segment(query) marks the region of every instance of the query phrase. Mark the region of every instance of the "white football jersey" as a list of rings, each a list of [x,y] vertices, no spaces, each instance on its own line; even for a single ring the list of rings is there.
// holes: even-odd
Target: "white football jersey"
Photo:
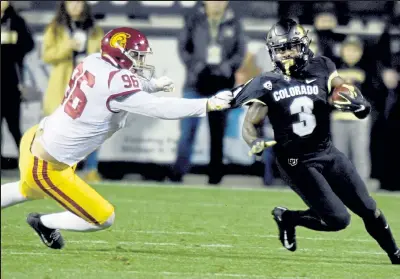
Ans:
[[[97,149],[108,138],[124,126],[126,121],[128,112],[124,111],[117,112],[112,110],[109,102],[115,98],[126,96],[141,91],[142,85],[137,76],[128,70],[120,70],[110,64],[102,59],[100,53],[96,53],[87,57],[75,68],[68,86],[66,90],[64,101],[53,114],[45,118],[40,122],[39,126],[44,132],[39,139],[47,152],[59,161],[72,166],[85,158],[89,154]]]

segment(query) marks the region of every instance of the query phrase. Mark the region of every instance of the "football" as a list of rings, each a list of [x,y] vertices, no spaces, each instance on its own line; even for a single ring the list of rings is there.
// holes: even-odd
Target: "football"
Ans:
[[[329,99],[330,103],[335,102],[346,102],[346,100],[340,95],[347,95],[353,98],[354,98],[354,90],[350,90],[354,88],[353,86],[343,85],[335,88],[334,89]]]

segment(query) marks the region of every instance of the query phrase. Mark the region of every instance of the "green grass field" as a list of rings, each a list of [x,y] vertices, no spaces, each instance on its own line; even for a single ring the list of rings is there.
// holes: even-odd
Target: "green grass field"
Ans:
[[[61,210],[53,201],[37,201],[14,206],[1,212],[1,270],[3,279],[51,279],[72,279],[175,278],[336,278],[384,279],[400,278],[400,266],[392,266],[387,257],[365,230],[361,220],[353,214],[352,223],[346,230],[335,233],[318,233],[301,228],[297,229],[298,241],[298,250],[294,253],[283,250],[277,236],[277,228],[269,212],[276,204],[301,209],[306,207],[292,191],[253,189],[235,189],[203,187],[140,186],[117,185],[99,185],[95,188],[116,207],[116,222],[112,228],[103,232],[87,233],[62,232],[67,244],[63,250],[57,251],[46,248],[25,222],[26,215],[31,212],[52,212]],[[396,237],[400,242],[400,195],[375,194],[377,201],[390,223]]]

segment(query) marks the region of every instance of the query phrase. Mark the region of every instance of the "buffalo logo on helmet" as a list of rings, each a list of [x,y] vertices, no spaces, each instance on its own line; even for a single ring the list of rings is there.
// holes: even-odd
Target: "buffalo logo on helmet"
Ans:
[[[127,40],[131,35],[127,33],[123,32],[118,32],[111,37],[110,42],[110,46],[116,48],[121,47],[125,49],[126,47]]]

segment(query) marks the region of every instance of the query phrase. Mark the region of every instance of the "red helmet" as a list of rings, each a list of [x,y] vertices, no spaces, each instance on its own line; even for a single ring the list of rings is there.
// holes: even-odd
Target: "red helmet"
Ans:
[[[101,50],[102,58],[115,66],[123,69],[127,69],[136,73],[147,79],[151,79],[154,72],[154,67],[150,65],[145,64],[145,59],[147,54],[153,54],[145,35],[139,31],[135,29],[127,27],[122,27],[113,29],[104,36],[101,42]],[[145,69],[150,72],[150,77],[145,73]]]

